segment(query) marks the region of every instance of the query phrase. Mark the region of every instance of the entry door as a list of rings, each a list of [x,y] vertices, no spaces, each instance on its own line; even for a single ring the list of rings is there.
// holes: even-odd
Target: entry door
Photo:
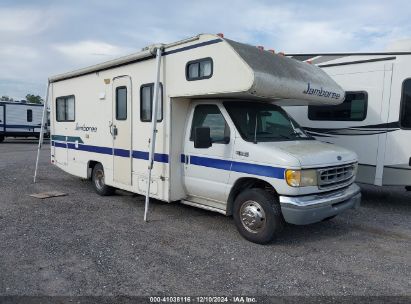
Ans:
[[[113,139],[113,181],[126,185],[132,185],[132,95],[131,78],[128,76],[121,76],[113,79],[113,98],[112,123],[111,132]]]
[[[196,104],[191,111],[191,121],[186,133],[184,152],[185,157],[184,164],[184,184],[188,195],[200,198],[206,198],[222,202],[226,202],[226,191],[230,173],[232,153],[232,146],[233,138],[230,139],[230,129],[222,113],[216,104]],[[194,148],[194,131],[196,127],[210,127],[210,131],[212,140],[212,146],[204,149]],[[219,207],[218,204],[213,207]]]
[[[4,105],[0,105],[0,136],[3,135],[3,134],[5,130],[5,107]]]

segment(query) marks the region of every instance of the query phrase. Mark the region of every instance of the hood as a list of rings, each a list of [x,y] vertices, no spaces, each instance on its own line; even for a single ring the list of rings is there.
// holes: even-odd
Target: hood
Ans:
[[[357,156],[354,152],[333,144],[324,143],[316,140],[304,140],[300,141],[269,142],[259,142],[258,146],[272,150],[272,151],[279,150],[288,154],[299,160],[302,168],[319,167],[335,166],[357,161]]]

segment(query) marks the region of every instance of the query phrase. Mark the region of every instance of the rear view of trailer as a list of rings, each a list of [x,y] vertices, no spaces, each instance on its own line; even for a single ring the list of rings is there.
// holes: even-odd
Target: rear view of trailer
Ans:
[[[43,105],[12,102],[0,102],[0,141],[7,137],[39,137],[40,132],[41,128],[41,124]],[[46,128],[43,130],[47,131]]]

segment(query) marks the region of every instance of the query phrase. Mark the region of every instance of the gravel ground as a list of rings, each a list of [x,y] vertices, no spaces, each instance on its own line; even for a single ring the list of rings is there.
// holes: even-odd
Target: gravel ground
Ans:
[[[143,223],[144,198],[123,192],[111,197],[101,197],[95,194],[89,182],[69,175],[49,164],[49,146],[45,146],[41,157],[38,184],[32,182],[36,152],[36,141],[10,140],[0,145],[0,295],[61,295],[70,296],[105,295],[288,295],[411,295],[411,193],[399,188],[380,188],[363,185],[363,205],[357,210],[351,210],[330,221],[306,226],[287,226],[283,234],[270,245],[262,246],[248,242],[238,234],[231,218],[176,203],[168,204],[160,202],[153,202],[150,223]],[[33,198],[29,194],[52,190],[67,192],[68,196],[42,200]]]

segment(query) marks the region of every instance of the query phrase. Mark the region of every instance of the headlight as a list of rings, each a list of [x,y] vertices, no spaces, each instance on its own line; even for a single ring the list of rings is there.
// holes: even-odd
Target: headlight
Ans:
[[[293,187],[317,186],[317,171],[315,170],[289,170],[291,169],[285,171],[285,177],[287,184]]]

